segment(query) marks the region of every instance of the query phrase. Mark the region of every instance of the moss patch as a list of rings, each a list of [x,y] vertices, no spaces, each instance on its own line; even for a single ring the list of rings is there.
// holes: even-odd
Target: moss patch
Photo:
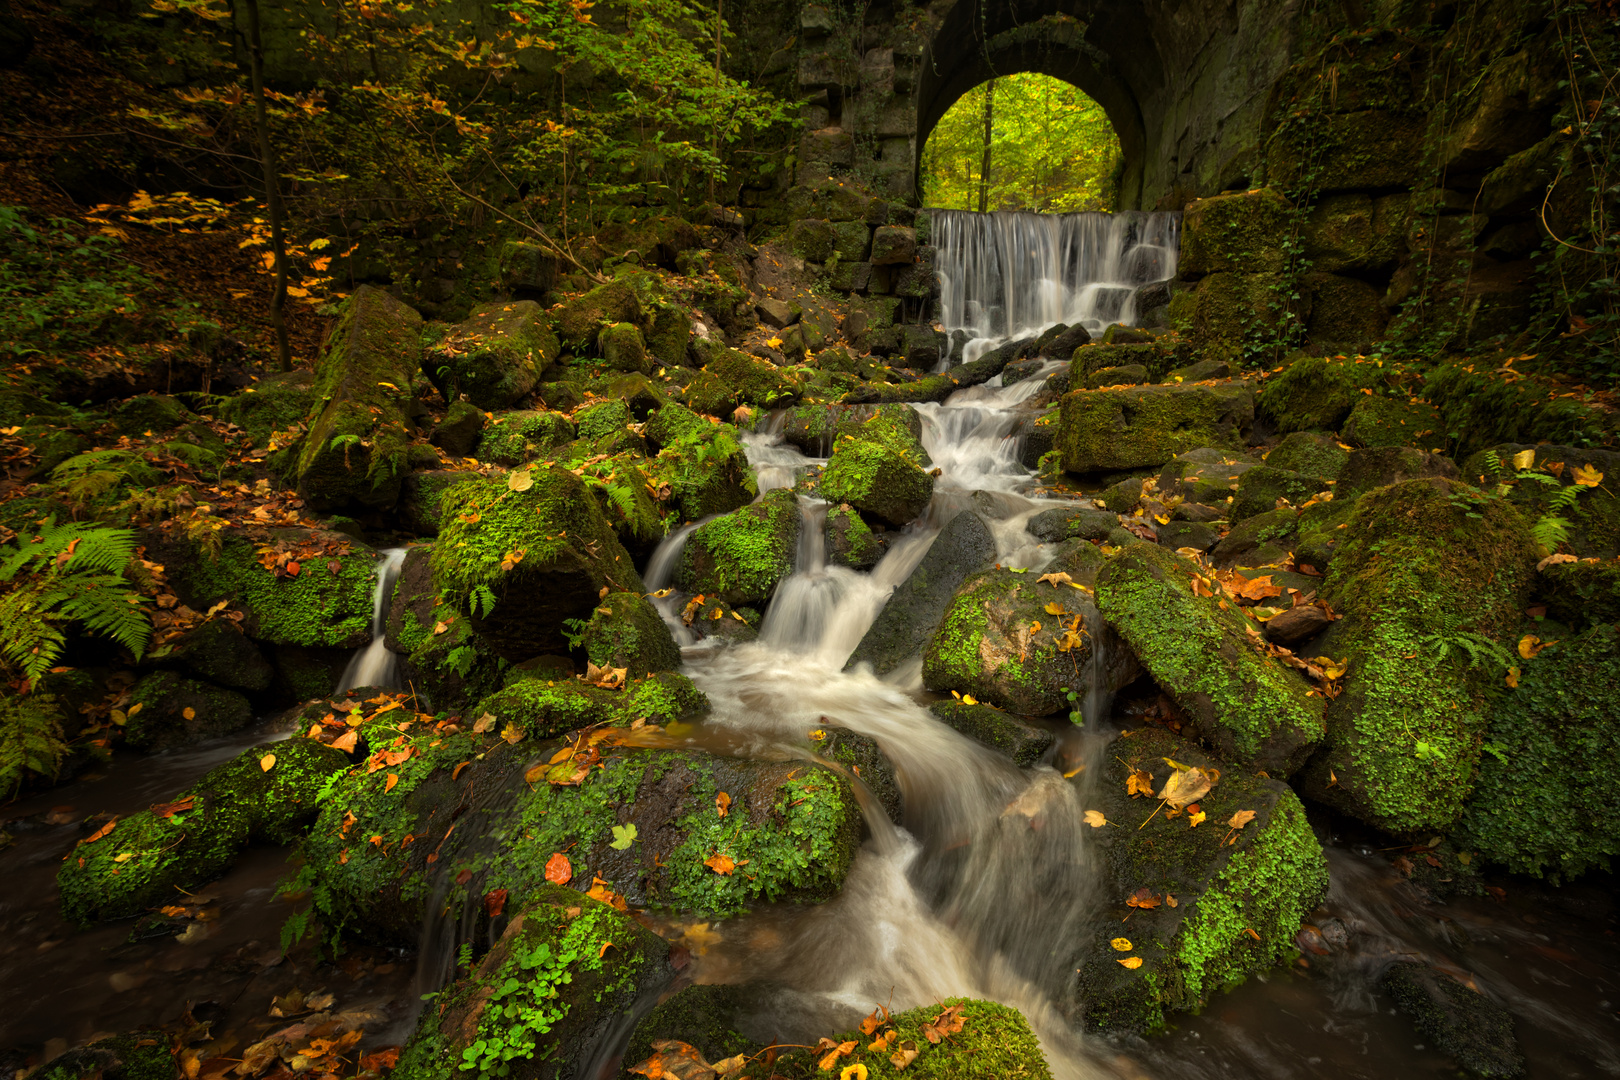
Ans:
[[[1057,439],[1065,471],[1080,473],[1162,466],[1178,455],[1200,447],[1241,448],[1252,421],[1255,395],[1247,383],[1226,385],[1191,385],[1146,387],[1089,391],[1077,390],[1064,395]]]
[[[857,1047],[849,1057],[839,1059],[838,1068],[861,1064],[873,1080],[924,1078],[928,1080],[981,1080],[992,1077],[1010,1080],[1049,1080],[1051,1075],[1035,1035],[1021,1013],[1009,1006],[966,998],[950,998],[941,1002],[892,1015],[889,1026],[896,1032],[895,1045],[910,1044],[919,1050],[918,1056],[902,1072],[889,1061],[893,1051],[874,1051],[867,1049],[873,1038],[856,1031],[836,1035],[837,1042],[856,1041]],[[787,1049],[776,1059],[774,1071],[787,1080],[810,1080],[830,1075],[817,1066],[820,1055],[809,1049]],[[961,1007],[962,1030],[935,1044],[929,1042],[922,1029],[950,1007]]]
[[[456,401],[463,395],[476,407],[487,410],[506,408],[530,392],[559,353],[559,343],[540,307],[532,301],[513,301],[482,306],[429,350],[423,362],[423,369],[448,403]]]
[[[680,588],[691,593],[717,596],[731,605],[761,603],[768,600],[778,583],[792,573],[801,521],[797,498],[789,489],[769,492],[758,502],[698,527],[689,537],[675,576]]]
[[[271,644],[355,648],[369,640],[377,553],[341,535],[302,529],[271,530],[270,540],[295,544],[341,545],[320,558],[310,560],[296,577],[282,577],[261,565],[255,543],[239,537],[227,540],[216,558],[197,551],[169,563],[169,571],[186,591],[186,599],[200,611],[223,599],[247,613],[243,626],[250,637]]]

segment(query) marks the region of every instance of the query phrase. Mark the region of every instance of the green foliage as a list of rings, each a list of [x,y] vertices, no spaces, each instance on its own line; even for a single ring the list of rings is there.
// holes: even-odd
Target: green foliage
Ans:
[[[7,663],[30,681],[36,681],[56,663],[66,643],[63,626],[80,621],[91,633],[110,637],[140,658],[151,635],[151,623],[140,606],[145,600],[127,583],[123,573],[134,550],[136,536],[131,530],[71,522],[58,525],[50,518],[36,537],[0,548],[0,587],[12,583],[0,600],[0,624],[7,628],[6,640],[0,647]]]
[[[0,698],[0,792],[11,794],[17,791],[29,774],[55,776],[67,752],[61,721],[61,715],[54,698],[47,694],[40,693],[22,697]]]
[[[1103,108],[1073,85],[1047,75],[1025,73],[997,78],[968,91],[945,113],[929,137],[921,155],[924,204],[941,208],[975,210],[979,208],[985,96],[993,92],[990,178],[987,194],[988,209],[1020,209],[1053,213],[1111,209],[1117,198],[1117,178],[1123,159],[1119,142]]]

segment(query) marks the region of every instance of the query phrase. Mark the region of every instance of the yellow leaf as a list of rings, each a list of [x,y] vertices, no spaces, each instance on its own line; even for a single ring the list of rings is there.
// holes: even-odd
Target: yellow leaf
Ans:
[[[1174,771],[1156,796],[1178,810],[1206,795],[1213,785],[1213,780],[1204,770],[1197,768]]]
[[[510,744],[514,745],[523,740],[526,736],[526,732],[514,723],[509,721],[502,730],[500,737]]]
[[[399,783],[399,777],[395,774],[390,773],[386,775],[385,788],[385,793],[389,792]]]
[[[1195,828],[1206,820],[1207,814],[1201,810],[1189,815],[1189,828]]]
[[[1133,970],[1142,966],[1143,962],[1142,958],[1138,956],[1117,959],[1117,962],[1128,969]]]
[[[1572,472],[1572,478],[1577,485],[1588,487],[1594,487],[1600,484],[1604,477],[1604,473],[1598,470],[1592,465],[1588,464],[1575,468]]]
[[[515,492],[524,492],[533,487],[533,478],[528,470],[513,470],[509,475],[507,481],[508,488]]]
[[[476,734],[483,734],[488,732],[493,729],[497,719],[493,714],[486,712],[476,720],[473,726],[473,732]]]
[[[775,349],[780,348],[783,343],[782,339],[778,337],[771,337],[764,343],[769,347]]]
[[[194,708],[188,706],[183,711],[183,717],[187,720],[193,720],[196,716],[196,712]]]
[[[1041,575],[1037,580],[1037,583],[1045,583],[1053,585],[1055,587],[1061,584],[1073,584],[1071,577],[1065,572],[1058,572]]]
[[[1043,625],[1038,621],[1033,621],[1030,626],[1030,632],[1032,635],[1039,632]]]
[[[856,1063],[845,1067],[840,1073],[840,1080],[868,1080],[868,1072],[867,1068],[864,1064]]]
[[[1065,612],[1061,605],[1056,602],[1051,602],[1045,606],[1044,611],[1048,614],[1054,616],[1062,616]]]
[[[1524,660],[1532,659],[1543,649],[1555,643],[1552,642],[1544,642],[1535,635],[1526,635],[1518,642],[1518,653]]]
[[[275,766],[277,759],[275,754],[271,753],[263,756],[259,762],[262,771],[267,772],[271,770]]]
[[[1129,939],[1123,937],[1119,937],[1111,940],[1111,947],[1117,951],[1126,952],[1131,951],[1134,947],[1132,943]]]
[[[1139,770],[1130,774],[1127,779],[1127,794],[1133,797],[1144,795],[1152,795],[1153,791],[1151,774],[1145,770]]]
[[[1529,469],[1534,465],[1536,453],[1534,449],[1528,449],[1514,454],[1512,458],[1512,463],[1515,468],[1519,470]]]
[[[1521,674],[1520,669],[1516,666],[1508,667],[1505,678],[1506,685],[1512,688],[1516,688],[1519,684]]]
[[[1230,827],[1234,829],[1241,829],[1254,820],[1257,812],[1250,810],[1240,810],[1233,815],[1229,822]]]
[[[974,705],[978,703],[974,697],[970,694],[963,694],[961,699],[965,704]]]
[[[1098,828],[1104,826],[1107,822],[1105,816],[1102,812],[1094,810],[1089,810],[1084,813],[1084,819],[1087,824],[1094,828]]]
[[[119,854],[112,860],[116,863],[122,863],[128,861],[134,857],[134,853],[128,852]]]

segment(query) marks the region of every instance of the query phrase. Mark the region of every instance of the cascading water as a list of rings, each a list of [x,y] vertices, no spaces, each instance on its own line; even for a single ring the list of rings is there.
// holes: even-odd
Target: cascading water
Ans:
[[[358,651],[347,666],[337,689],[338,694],[358,686],[374,686],[387,689],[400,689],[398,658],[385,644],[388,608],[406,553],[404,548],[384,549],[377,571],[377,580],[373,595],[372,641]]]
[[[1032,336],[1055,324],[1082,325],[1095,336],[1111,323],[1135,323],[1134,293],[1139,287],[1175,276],[1180,214],[1165,212],[1084,213],[1052,215],[1023,212],[982,213],[933,211],[932,232],[941,284],[941,322],[946,332],[964,331],[969,340],[954,362],[971,361],[1009,338]]]

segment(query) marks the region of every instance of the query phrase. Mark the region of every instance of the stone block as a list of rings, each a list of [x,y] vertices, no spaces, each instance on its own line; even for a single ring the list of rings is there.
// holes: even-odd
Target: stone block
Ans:
[[[788,245],[794,255],[810,262],[822,263],[831,257],[839,238],[831,222],[819,219],[802,219],[794,222],[789,228]]]
[[[871,261],[875,265],[907,265],[913,262],[916,252],[916,234],[914,229],[901,226],[884,226],[877,229],[873,236]]]
[[[1282,271],[1287,261],[1281,245],[1289,232],[1290,207],[1284,196],[1268,187],[1254,192],[1215,196],[1194,201],[1184,210],[1180,237],[1181,251],[1178,266],[1179,277],[1192,281],[1215,272],[1266,273]]]
[[[1224,385],[1165,385],[1103,390],[1074,390],[1062,398],[1058,441],[1065,471],[1079,474],[1161,466],[1178,455],[1200,447],[1237,449],[1243,447],[1254,417],[1253,386],[1243,381]]]

